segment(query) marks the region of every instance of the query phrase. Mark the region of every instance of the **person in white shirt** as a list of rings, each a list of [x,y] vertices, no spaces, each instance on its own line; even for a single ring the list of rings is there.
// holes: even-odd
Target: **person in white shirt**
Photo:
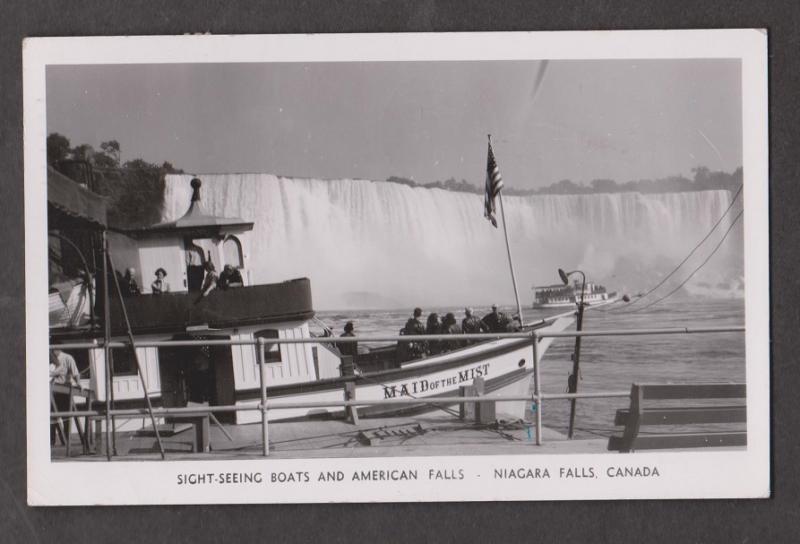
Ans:
[[[60,350],[56,349],[50,351],[49,375],[51,384],[74,385],[80,388],[80,373],[74,358],[70,355]],[[52,397],[56,404],[55,409],[59,411],[69,411],[72,407],[70,395],[65,393],[54,393]],[[64,425],[64,433],[67,438],[70,437],[71,427],[71,418],[67,417],[62,420]],[[56,424],[54,421],[51,425],[51,445],[55,445],[56,435]]]
[[[55,349],[51,351],[49,370],[50,370],[50,379],[51,383],[62,384],[68,384],[79,385],[80,373],[74,358],[61,350]]]

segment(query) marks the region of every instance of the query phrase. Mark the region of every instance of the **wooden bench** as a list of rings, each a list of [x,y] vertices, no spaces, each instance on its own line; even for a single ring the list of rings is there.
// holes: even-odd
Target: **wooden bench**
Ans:
[[[609,437],[608,450],[624,452],[647,449],[668,449],[729,446],[747,446],[747,433],[743,425],[742,430],[693,432],[649,433],[640,435],[640,428],[647,426],[671,425],[676,426],[689,426],[709,424],[746,424],[746,407],[744,403],[722,405],[718,403],[675,407],[645,406],[647,401],[679,400],[683,401],[706,400],[746,399],[746,385],[738,383],[721,384],[632,384],[630,408],[616,411],[615,426],[624,425],[623,434]]]
[[[175,420],[179,420],[192,426],[192,440],[191,445],[193,453],[210,452],[210,419],[214,414],[192,413],[185,414],[170,414],[166,419]],[[102,425],[105,420],[105,415],[100,415],[91,417],[96,423],[95,431],[97,447],[95,453],[100,455],[105,453],[104,447],[108,447],[104,442],[104,437],[102,429]],[[142,419],[148,415],[138,415],[134,416],[128,415],[123,416],[117,415],[115,419]],[[146,427],[145,429],[152,429],[152,427]],[[226,435],[228,433],[223,430]]]
[[[193,426],[193,431],[192,452],[210,452],[210,443],[209,439],[210,431],[210,414],[198,414],[170,414],[167,418],[173,420],[178,419]]]

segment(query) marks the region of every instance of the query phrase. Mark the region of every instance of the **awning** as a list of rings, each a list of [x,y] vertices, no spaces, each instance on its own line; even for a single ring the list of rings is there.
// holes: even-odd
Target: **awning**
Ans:
[[[52,168],[48,166],[48,204],[71,217],[90,222],[95,228],[105,228],[107,224],[106,199],[90,191],[76,182]]]

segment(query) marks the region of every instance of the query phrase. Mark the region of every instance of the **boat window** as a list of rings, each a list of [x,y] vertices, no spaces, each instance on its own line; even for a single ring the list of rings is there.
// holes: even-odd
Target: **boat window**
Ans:
[[[239,269],[243,268],[243,257],[241,243],[234,235],[228,235],[223,242],[223,251],[225,263]]]
[[[279,344],[273,344],[267,343],[265,346],[265,362],[269,363],[272,362],[282,362],[280,348]],[[278,330],[270,329],[259,331],[254,335],[256,339],[260,338],[271,339],[279,338],[279,334]]]
[[[117,348],[112,350],[113,372],[114,376],[130,376],[138,374],[137,370],[136,361],[130,348]]]

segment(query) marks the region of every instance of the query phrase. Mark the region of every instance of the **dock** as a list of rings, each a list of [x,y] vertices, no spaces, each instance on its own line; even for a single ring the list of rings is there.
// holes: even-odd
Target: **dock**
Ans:
[[[443,414],[433,414],[422,417],[402,417],[362,419],[356,425],[343,420],[315,420],[270,423],[269,459],[407,457],[476,455],[517,455],[572,453],[607,453],[608,438],[568,439],[567,435],[548,427],[543,428],[544,444],[537,446],[533,437],[534,430],[524,422],[499,420],[489,424],[474,424]],[[170,432],[171,425],[164,426],[161,437],[168,460],[220,460],[262,458],[261,429],[260,424],[238,425],[211,426],[209,436],[210,452],[192,452],[193,431],[189,428],[176,427],[177,432]],[[161,459],[153,430],[117,433],[115,461],[136,461]],[[80,448],[72,447],[73,455],[67,459],[64,445],[52,449],[53,461],[106,461],[105,454],[78,455]]]

